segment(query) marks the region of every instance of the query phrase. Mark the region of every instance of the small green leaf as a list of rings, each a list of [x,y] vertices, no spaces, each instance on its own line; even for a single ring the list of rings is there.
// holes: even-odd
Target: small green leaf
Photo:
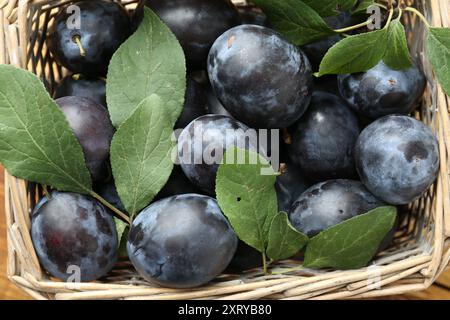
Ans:
[[[375,4],[375,1],[373,0],[362,0],[358,5],[353,11],[352,13],[353,15],[362,14],[367,14],[367,9]]]
[[[231,148],[226,151],[224,158],[228,164],[224,164],[220,165],[217,175],[216,182],[216,192],[218,202],[223,212],[230,222],[238,237],[246,243],[261,252],[265,252],[270,226],[274,216],[278,213],[277,208],[277,200],[275,187],[276,176],[272,169],[272,175],[263,175],[261,170],[266,167],[270,172],[271,167],[265,159],[251,151],[246,151],[235,148]],[[246,160],[244,164],[232,164],[228,159],[232,159],[236,152],[244,152]],[[249,164],[248,159],[259,158],[258,164]]]
[[[357,1],[358,0],[304,0],[302,1],[316,11],[319,15],[323,17],[327,17],[336,15],[340,12],[349,10],[353,8]]]
[[[387,45],[387,29],[378,30],[345,38],[336,44],[327,52],[320,65],[318,76],[329,74],[341,74],[363,72],[375,66],[383,57],[386,51]]]
[[[107,85],[107,102],[113,124],[117,127],[126,120],[143,100],[153,94],[157,94],[161,99],[164,105],[169,111],[173,123],[174,125],[182,110],[184,100],[186,83],[186,71],[184,53],[177,39],[165,24],[149,9],[145,7],[144,18],[137,31],[128,40],[124,42],[114,55],[109,65]]]
[[[300,46],[331,35],[335,34],[334,30],[332,30],[320,16],[317,12],[300,0],[252,0],[252,2],[262,8],[265,13],[268,17],[274,29],[281,33],[286,37],[294,44]]]
[[[148,205],[166,183],[173,168],[171,153],[175,145],[172,139],[172,123],[166,107],[158,96],[152,95],[141,103],[130,118],[121,125],[113,138],[111,146],[111,164],[118,193],[127,211],[133,216],[140,210]]]
[[[383,59],[386,64],[391,68],[395,70],[399,70],[408,68],[412,66],[412,63],[408,47],[405,31],[404,27],[399,19],[395,19],[390,23],[388,31],[388,36],[387,47],[385,55]]]
[[[330,267],[338,269],[354,269],[366,266],[369,261],[373,258],[380,244],[383,239],[393,227],[396,219],[396,207],[380,207],[365,214],[357,216],[344,222],[330,228],[313,237],[308,244],[305,255],[304,266],[317,269]]]
[[[72,131],[63,113],[54,101],[50,97],[41,81],[33,73],[8,65],[0,65],[0,161],[11,174],[19,178],[51,186],[61,191],[68,191],[88,194],[91,189],[91,178],[85,163],[83,151]]]
[[[436,74],[437,78],[443,89],[450,96],[450,28],[430,28],[428,37],[427,46],[427,53],[430,61]]]
[[[120,219],[114,217],[114,219],[118,236],[118,253],[119,257],[123,257],[128,255],[126,247],[129,229],[129,225],[124,222]]]
[[[268,257],[274,261],[290,258],[302,249],[308,241],[308,237],[305,235],[297,231],[290,223],[287,214],[283,212],[279,212],[273,219],[270,227],[268,245],[266,252]]]

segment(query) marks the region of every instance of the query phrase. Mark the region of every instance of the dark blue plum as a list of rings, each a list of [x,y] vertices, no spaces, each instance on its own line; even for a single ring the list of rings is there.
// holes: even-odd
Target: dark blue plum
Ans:
[[[289,218],[293,226],[299,231],[311,237],[312,237],[325,230],[340,223],[358,215],[363,214],[371,210],[384,205],[384,203],[369,192],[361,182],[352,180],[330,180],[313,186],[307,190],[294,202],[289,213]]]
[[[218,99],[215,94],[211,86],[209,84],[206,89],[207,103],[208,113],[211,114],[222,115],[232,117],[232,116],[225,108]]]
[[[67,96],[77,96],[81,97],[88,98],[106,107],[106,83],[104,79],[98,78],[89,78],[79,75],[69,75],[62,80],[58,85],[55,91],[54,97],[55,99]]]
[[[151,205],[142,211],[133,222],[127,244],[128,253],[131,261],[141,276],[151,282],[165,287],[178,288],[190,288],[200,286],[207,283],[223,272],[230,262],[236,250],[238,240],[228,221],[223,215],[215,199],[205,196],[193,194],[175,196],[161,200]]]
[[[261,9],[255,6],[251,5],[247,5],[243,6],[238,6],[238,10],[242,21],[242,24],[249,24],[262,26],[270,28],[271,26],[267,16],[263,13]]]
[[[356,145],[355,152],[357,169],[361,180],[373,194],[388,203],[396,205],[408,204],[423,195],[433,183],[437,177],[439,166],[439,151],[437,139],[429,128],[424,123],[406,116],[392,115],[381,118],[370,125],[361,133]]]
[[[290,162],[286,162],[283,167],[283,171],[281,175],[277,177],[275,186],[277,195],[278,205],[278,210],[288,213],[293,203],[303,192],[309,188],[311,184],[307,180],[304,175],[304,174],[297,166]]]
[[[207,114],[207,97],[204,89],[202,85],[195,80],[192,76],[188,76],[187,79],[185,99],[183,110],[178,120],[175,125],[175,128],[181,129],[185,127],[191,122],[197,118],[203,115]]]
[[[426,78],[420,69],[415,66],[404,70],[394,70],[389,67],[382,61],[373,68],[363,73],[339,75],[338,80],[339,89],[342,96],[354,110],[362,115],[372,119],[376,119],[391,114],[396,114],[409,115],[414,109],[418,101],[422,96],[426,85]]]
[[[56,102],[60,107],[64,114],[71,128],[79,142],[83,150],[87,166],[94,181],[98,181],[105,177],[105,163],[109,156],[110,144],[114,133],[114,129],[110,120],[108,112],[106,108],[92,100],[86,98],[69,96],[57,99]]]
[[[112,56],[122,43],[128,38],[132,31],[131,20],[123,6],[117,2],[102,0],[94,1],[79,1],[74,3],[80,10],[80,29],[73,28],[71,22],[73,22],[73,12],[67,9],[72,3],[62,7],[50,29],[47,44],[54,58],[63,66],[75,73],[83,74],[89,76],[105,76],[108,68],[109,62]],[[79,39],[85,52],[84,57],[75,39]]]
[[[238,11],[231,1],[227,0],[146,0],[146,5],[152,9],[168,26],[176,36],[184,50],[186,57],[188,67],[190,70],[205,69],[208,53],[215,40],[225,31],[241,23],[240,17]]]
[[[315,91],[309,108],[305,115],[292,127],[292,143],[288,148],[289,156],[293,163],[299,166],[307,178],[316,182],[340,178],[353,178],[357,177],[354,158],[354,148],[361,130],[356,115],[348,108],[343,100],[339,97],[325,92]]]
[[[158,200],[172,196],[193,193],[201,193],[198,187],[192,184],[190,180],[188,179],[179,165],[175,165],[167,183],[161,190],[155,198],[155,200]]]
[[[49,274],[62,280],[66,280],[73,275],[74,268],[79,268],[81,281],[86,282],[95,280],[107,274],[113,267],[117,259],[117,251],[118,243],[117,234],[113,218],[103,205],[94,199],[80,194],[52,192],[50,200],[43,198],[35,208],[32,215],[31,232],[34,247],[42,265]]]
[[[237,119],[254,128],[284,128],[290,126],[302,116],[309,104],[312,91],[312,70],[308,60],[301,50],[290,43],[278,33],[270,29],[254,25],[242,25],[229,30],[218,38],[211,49],[208,59],[208,71],[210,80],[215,93],[225,108]]]
[[[249,129],[246,125],[230,117],[218,115],[205,115],[195,120],[186,127],[182,132],[178,140],[178,151],[181,168],[193,184],[209,194],[215,195],[215,181],[217,170],[225,152],[230,147],[235,146],[252,150],[256,152],[258,149],[258,144],[248,140],[246,135]]]

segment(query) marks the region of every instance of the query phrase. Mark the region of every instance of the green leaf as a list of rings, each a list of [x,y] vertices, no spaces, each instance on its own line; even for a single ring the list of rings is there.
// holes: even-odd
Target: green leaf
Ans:
[[[143,100],[153,94],[157,94],[161,99],[164,105],[169,112],[174,125],[182,110],[184,100],[186,83],[186,71],[184,53],[177,39],[165,24],[149,9],[145,8],[144,18],[137,31],[116,51],[109,65],[107,85],[107,102],[113,124],[117,127],[126,120]]]
[[[270,228],[268,242],[268,246],[266,252],[269,258],[274,261],[290,258],[302,249],[308,241],[308,237],[305,235],[297,231],[290,223],[287,214],[283,212],[279,212],[273,219]]]
[[[332,30],[320,16],[319,14],[306,4],[299,0],[252,0],[252,2],[262,8],[262,9],[268,17],[274,29],[281,33],[286,37],[294,44],[300,46],[331,35],[335,34],[334,30]]]
[[[436,74],[437,78],[443,89],[450,96],[450,28],[430,28],[428,37],[427,46],[427,54]]]
[[[366,266],[369,261],[374,257],[380,244],[383,239],[393,227],[396,219],[396,207],[380,207],[365,214],[357,216],[344,222],[330,228],[313,237],[308,244],[305,255],[304,266],[317,269],[330,267],[338,269],[354,269]]]
[[[317,12],[320,16],[325,17],[333,16],[339,14],[339,12],[346,11],[352,9],[357,1],[358,0],[303,0],[303,2],[309,6]]]
[[[358,5],[353,11],[352,13],[353,15],[362,14],[367,14],[367,9],[376,3],[375,2],[374,0],[362,0]]]
[[[114,218],[114,219],[118,236],[118,253],[119,257],[124,257],[128,255],[127,251],[126,246],[129,230],[129,225],[121,220],[115,217]]]
[[[175,145],[172,139],[172,123],[166,107],[158,96],[152,95],[141,103],[130,118],[121,125],[113,138],[111,146],[111,164],[118,193],[127,211],[133,216],[140,210],[148,205],[166,183],[173,168],[171,153]]]
[[[61,191],[68,191],[82,193],[89,193],[91,189],[91,178],[85,163],[83,152],[63,113],[54,101],[50,97],[41,81],[33,73],[8,65],[0,65],[0,161],[11,174],[19,178],[51,186]]]
[[[274,217],[278,213],[275,186],[276,176],[272,169],[272,175],[264,175],[260,173],[264,167],[270,171],[271,167],[265,159],[251,151],[246,151],[235,148],[231,148],[226,151],[224,158],[227,164],[221,164],[218,170],[216,181],[216,192],[218,202],[224,214],[228,218],[238,237],[246,243],[261,252],[265,252],[269,231],[270,225]],[[246,164],[231,164],[230,159],[238,152],[245,152]],[[248,159],[259,158],[258,164],[249,164]]]
[[[408,68],[412,66],[412,63],[408,47],[405,31],[404,27],[399,19],[395,19],[390,23],[388,31],[388,36],[387,47],[385,55],[383,59],[386,64],[391,68],[395,70],[399,70]]]
[[[383,57],[386,51],[387,45],[387,29],[378,30],[345,38],[337,43],[327,52],[320,65],[318,76],[329,74],[341,74],[363,72],[375,66]]]

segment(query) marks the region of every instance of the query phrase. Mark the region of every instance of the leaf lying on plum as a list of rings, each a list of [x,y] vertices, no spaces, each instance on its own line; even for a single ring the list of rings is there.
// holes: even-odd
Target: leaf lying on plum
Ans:
[[[388,43],[385,55],[383,59],[386,64],[391,68],[395,70],[399,70],[408,68],[412,66],[412,63],[408,47],[405,31],[404,27],[399,19],[395,19],[390,23],[388,31]]]
[[[0,65],[0,161],[11,174],[19,178],[51,186],[61,191],[68,191],[82,193],[90,193],[92,181],[85,163],[84,155],[81,147],[73,133],[62,111],[50,97],[41,81],[33,73],[8,65]]]
[[[249,245],[261,252],[265,252],[266,248],[270,225],[277,212],[277,200],[275,188],[276,175],[261,175],[261,169],[271,167],[265,159],[251,151],[246,151],[236,148],[230,148],[225,153],[224,158],[229,163],[220,165],[217,175],[216,182],[216,191],[218,203],[226,217],[228,218],[233,228],[240,239]],[[245,152],[245,164],[233,164],[229,161],[236,152]],[[256,155],[259,160],[257,164],[249,164],[248,158],[254,158]]]
[[[282,34],[290,40],[294,44],[300,46],[323,38],[335,34],[334,30],[330,28],[317,12],[300,0],[253,0],[252,2],[260,7],[268,17],[274,29]]]
[[[320,65],[318,76],[329,74],[338,74],[355,73],[365,71],[375,66],[384,56],[387,48],[387,36],[388,38],[387,28],[370,32],[347,37],[337,43],[327,52]]]
[[[119,257],[124,257],[128,255],[126,247],[126,244],[130,227],[127,223],[123,222],[122,220],[115,217],[114,218],[114,219],[118,236],[118,251]]]
[[[273,218],[268,237],[268,244],[266,252],[268,257],[275,261],[290,258],[302,249],[307,244],[308,240],[307,236],[299,232],[293,227],[289,221],[288,216],[285,212],[280,212]]]
[[[396,208],[387,206],[374,209],[365,214],[357,216],[330,228],[320,233],[309,241],[305,254],[304,267],[317,269],[330,267],[338,269],[354,269],[366,266],[369,261],[373,258],[383,239],[393,227],[396,219]]]
[[[143,100],[153,94],[157,94],[161,99],[165,107],[169,110],[171,119],[174,125],[181,113],[184,100],[186,84],[186,71],[184,53],[176,37],[162,21],[149,9],[145,7],[144,17],[137,31],[126,41],[121,45],[112,58],[109,66],[107,82],[107,102],[113,124],[117,127],[126,120]]]
[[[450,28],[430,28],[427,43],[427,51],[428,57],[431,63],[432,64],[438,80],[441,85],[446,93],[450,96]]]
[[[175,144],[172,140],[173,124],[166,107],[158,96],[152,95],[143,101],[134,112],[119,128],[113,138],[111,146],[111,164],[117,191],[127,211],[132,216],[149,204],[167,182],[173,168],[171,154]]]

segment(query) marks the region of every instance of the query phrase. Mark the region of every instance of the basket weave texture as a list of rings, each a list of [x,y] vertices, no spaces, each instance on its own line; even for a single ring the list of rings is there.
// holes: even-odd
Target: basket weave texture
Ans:
[[[450,98],[446,96],[436,81],[424,52],[424,40],[427,32],[421,22],[414,16],[406,15],[410,48],[422,66],[428,79],[428,88],[414,116],[429,125],[439,139],[441,166],[437,182],[424,197],[407,207],[401,208],[401,224],[393,246],[379,255],[370,266],[357,270],[343,271],[329,270],[321,271],[304,269],[293,271],[299,264],[295,261],[283,261],[272,268],[272,274],[267,276],[259,270],[251,270],[242,274],[224,274],[205,287],[187,290],[179,290],[153,287],[139,276],[128,261],[120,261],[109,275],[98,282],[77,284],[61,282],[50,278],[40,266],[30,236],[30,213],[40,193],[36,186],[5,173],[5,198],[8,245],[7,270],[9,279],[35,299],[155,299],[159,300],[176,299],[345,299],[368,298],[398,294],[426,289],[446,268],[450,259],[450,234],[449,153],[450,133],[449,116]],[[45,44],[48,23],[52,23],[58,7],[74,1],[28,0],[0,0],[0,63],[15,65],[35,73],[52,87],[68,72],[54,62]],[[410,2],[418,9],[423,12],[432,25],[438,27],[450,27],[450,0],[419,0]],[[131,11],[136,5],[136,0],[121,1]]]

